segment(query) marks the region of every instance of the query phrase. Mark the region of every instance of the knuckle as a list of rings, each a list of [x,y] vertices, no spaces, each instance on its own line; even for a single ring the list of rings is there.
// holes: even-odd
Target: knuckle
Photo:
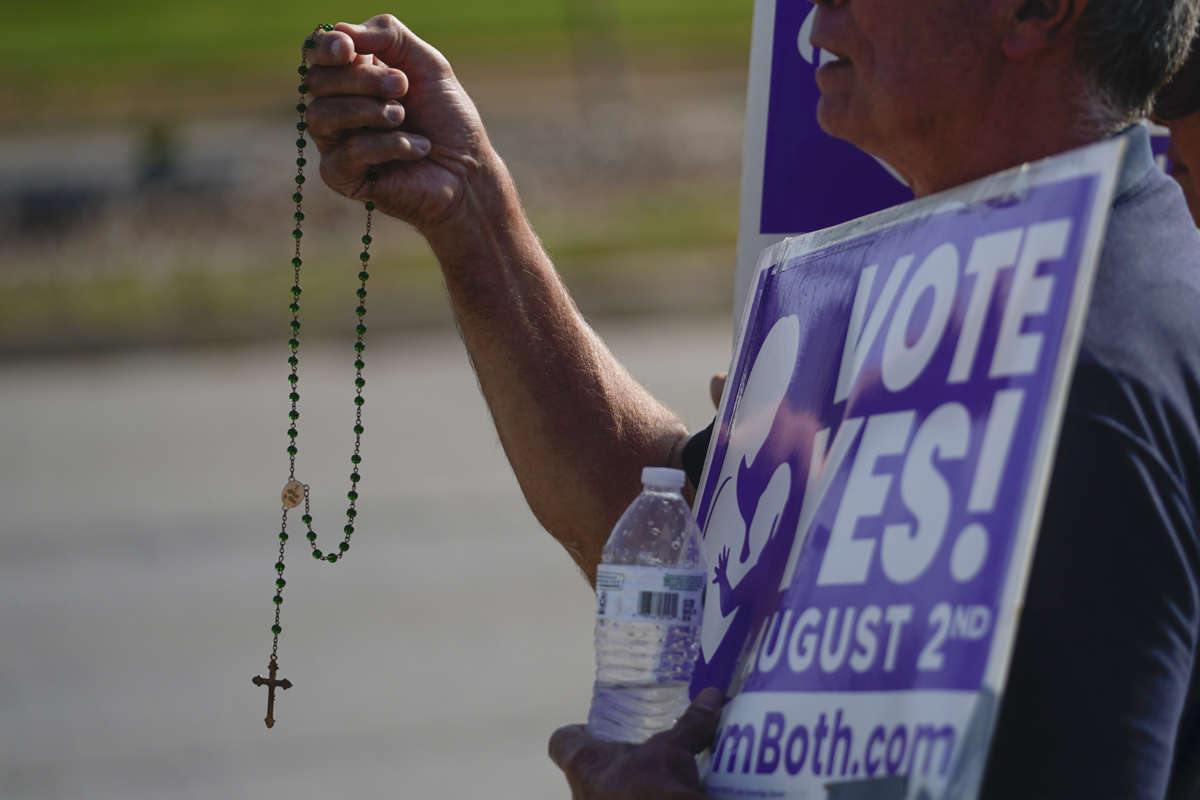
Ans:
[[[330,93],[327,89],[330,77],[330,68],[319,66],[311,66],[303,79],[304,84],[308,86],[308,93],[313,97],[318,97]]]
[[[383,13],[372,18],[368,24],[373,24],[378,27],[388,28],[397,31],[402,30],[404,26],[396,16],[390,13]]]
[[[328,129],[328,123],[330,118],[330,114],[326,103],[318,99],[309,103],[305,112],[305,120],[310,131],[314,133],[322,132]]]

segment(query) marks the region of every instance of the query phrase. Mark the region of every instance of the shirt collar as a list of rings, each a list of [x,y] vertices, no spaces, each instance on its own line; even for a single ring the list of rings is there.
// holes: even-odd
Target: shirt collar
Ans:
[[[1146,124],[1140,123],[1131,126],[1117,135],[1125,138],[1127,147],[1117,183],[1116,194],[1118,198],[1126,195],[1142,182],[1150,170],[1157,169],[1153,155],[1149,131]]]

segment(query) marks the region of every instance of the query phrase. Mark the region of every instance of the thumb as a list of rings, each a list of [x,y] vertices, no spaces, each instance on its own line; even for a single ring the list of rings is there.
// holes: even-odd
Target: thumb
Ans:
[[[390,67],[414,73],[449,71],[449,63],[437,49],[418,37],[393,15],[383,14],[372,18],[361,24],[339,22],[334,29],[351,36],[356,53],[375,54]]]
[[[720,712],[725,700],[723,693],[715,687],[708,687],[700,693],[672,728],[659,735],[692,753],[698,754],[710,746],[714,738],[720,719]]]

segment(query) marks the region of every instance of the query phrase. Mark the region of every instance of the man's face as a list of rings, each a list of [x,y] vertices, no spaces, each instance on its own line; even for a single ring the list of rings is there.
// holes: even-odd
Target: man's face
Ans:
[[[1168,157],[1172,164],[1172,175],[1181,187],[1194,220],[1200,227],[1200,111],[1179,119],[1165,122],[1171,133],[1171,137]]]
[[[996,44],[987,42],[980,3],[975,0],[821,0],[814,22],[812,44],[841,58],[818,69],[817,83],[822,95],[816,112],[822,129],[892,163],[904,173],[921,167],[910,163],[937,152],[937,142],[955,136],[958,123],[972,114],[981,89],[987,85],[992,52],[999,52]]]

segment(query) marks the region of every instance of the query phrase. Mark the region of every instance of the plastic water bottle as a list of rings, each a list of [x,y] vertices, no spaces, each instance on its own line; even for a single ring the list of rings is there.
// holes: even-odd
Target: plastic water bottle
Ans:
[[[642,472],[643,490],[617,522],[604,549],[596,580],[597,607],[595,632],[596,676],[587,729],[594,736],[611,741],[641,742],[653,734],[670,727],[688,705],[688,687],[698,653],[702,605],[706,576],[698,526],[681,491],[685,477],[681,470],[647,467]]]

